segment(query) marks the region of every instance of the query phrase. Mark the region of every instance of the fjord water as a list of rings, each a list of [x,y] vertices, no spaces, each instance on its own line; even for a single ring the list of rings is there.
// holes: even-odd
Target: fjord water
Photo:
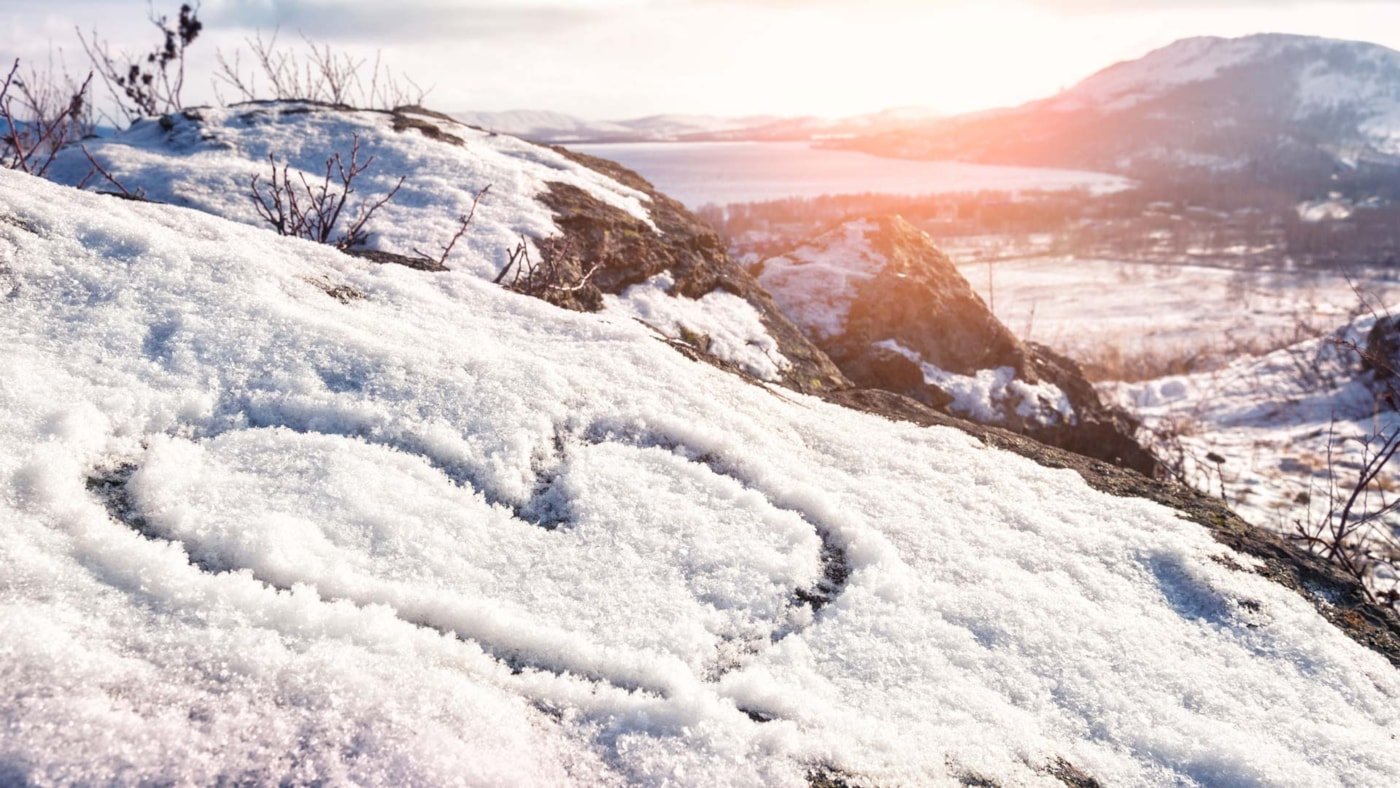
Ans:
[[[725,204],[836,194],[877,193],[907,195],[940,194],[983,191],[1062,190],[1085,188],[1100,191],[1122,189],[1128,182],[1119,176],[1081,171],[985,165],[948,161],[925,161],[883,158],[859,152],[821,148],[807,142],[655,142],[572,145],[572,149],[618,162],[640,173],[663,191],[692,209],[708,203]]]

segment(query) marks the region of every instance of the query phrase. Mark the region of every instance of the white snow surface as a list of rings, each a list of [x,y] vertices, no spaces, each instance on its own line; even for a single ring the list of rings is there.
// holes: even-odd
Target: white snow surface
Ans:
[[[1004,784],[1057,784],[1047,768],[1061,758],[1106,784],[1393,785],[1400,781],[1400,679],[1386,661],[1329,625],[1303,597],[1215,559],[1231,552],[1158,504],[1094,492],[1077,476],[985,447],[961,432],[894,423],[746,381],[684,358],[631,320],[570,313],[482,282],[474,259],[443,275],[376,264],[185,209],[112,200],[0,170],[0,715],[0,779],[41,784],[215,783],[804,785],[808,770],[826,765],[878,784],[937,784],[982,777]],[[851,570],[816,613],[793,595],[819,582],[824,548]],[[97,484],[130,475],[123,497]],[[364,298],[332,299],[325,288],[352,288]]]
[[[609,295],[604,296],[605,309],[635,318],[673,340],[684,340],[686,332],[706,339],[708,344],[701,349],[738,366],[761,380],[779,381],[784,370],[792,367],[766,328],[758,311],[744,298],[722,291],[711,291],[697,300],[670,294],[675,281],[669,272],[663,272],[642,283],[630,287],[619,296]]]
[[[535,240],[559,235],[549,208],[537,199],[550,182],[569,184],[652,225],[646,195],[572,161],[556,151],[503,134],[488,134],[430,114],[420,118],[465,141],[459,146],[431,139],[414,130],[393,131],[391,116],[383,112],[335,110],[295,101],[196,109],[203,121],[197,126],[182,115],[172,116],[174,127],[168,131],[150,119],[111,139],[88,143],[88,150],[127,190],[139,190],[159,202],[191,207],[231,219],[267,228],[252,202],[250,179],[259,174],[265,189],[270,173],[269,155],[292,166],[288,174],[295,184],[303,174],[313,185],[323,177],[326,157],[338,152],[348,160],[354,135],[360,135],[362,161],[373,155],[375,160],[357,185],[360,200],[376,200],[404,178],[400,192],[371,219],[369,247],[412,257],[420,252],[436,260],[483,188],[490,187],[477,206],[470,228],[454,248],[446,265],[494,279],[522,238],[539,260]],[[720,293],[693,300],[649,301],[650,314],[684,315],[689,323],[720,339],[711,352],[766,379],[775,379],[786,363],[752,308],[737,297]],[[89,177],[91,166],[83,152],[69,150],[57,161],[52,178],[73,185],[86,178],[93,189],[111,188],[102,178]]]
[[[1077,423],[1078,418],[1068,397],[1058,386],[1048,382],[1031,383],[1017,378],[1015,369],[1009,366],[979,370],[972,376],[950,372],[924,360],[920,354],[894,340],[885,340],[875,344],[904,356],[919,365],[926,383],[936,386],[954,398],[949,409],[980,423],[1001,424],[1009,422],[1011,412],[1027,423],[1048,426]]]
[[[786,253],[763,261],[762,269],[757,278],[760,284],[772,297],[784,314],[810,336],[833,338],[844,334],[851,304],[858,298],[860,284],[873,278],[887,265],[887,260],[873,248],[868,235],[878,229],[874,221],[858,220],[845,223]]]
[[[446,264],[493,279],[523,236],[528,242],[559,235],[550,209],[537,199],[551,181],[575,186],[602,201],[651,224],[646,195],[572,161],[556,151],[504,134],[491,134],[428,114],[420,119],[464,141],[461,146],[431,139],[415,129],[394,131],[389,113],[338,110],[297,102],[268,102],[196,109],[200,123],[176,113],[168,131],[157,120],[145,120],[108,139],[87,141],[86,150],[128,190],[141,192],[154,201],[190,207],[247,224],[270,227],[255,210],[250,180],[258,175],[265,190],[272,171],[269,157],[290,167],[288,174],[295,185],[302,176],[315,185],[324,177],[327,159],[338,152],[348,162],[354,135],[360,136],[360,160],[375,159],[355,185],[358,201],[352,197],[347,216],[357,205],[383,197],[403,177],[402,189],[370,220],[368,247],[413,257],[418,250],[436,260],[479,193],[489,186],[476,211],[470,230],[454,249]],[[92,189],[112,189],[101,177],[90,177],[91,166],[82,151],[70,149],[61,154],[48,176],[71,185],[87,180]]]
[[[1151,431],[1179,434],[1183,473],[1197,486],[1223,498],[1248,522],[1286,534],[1296,534],[1298,523],[1313,527],[1327,521],[1330,473],[1337,473],[1336,486],[1345,493],[1354,485],[1364,455],[1379,448],[1374,436],[1400,427],[1400,414],[1383,402],[1385,390],[1360,371],[1360,358],[1349,346],[1363,347],[1375,318],[1368,315],[1342,327],[1335,333],[1307,340],[1259,357],[1244,356],[1223,369],[1135,383],[1110,383],[1099,386],[1104,396],[1140,416]],[[1392,564],[1400,554],[1400,519],[1392,513],[1381,517],[1374,526],[1358,530],[1357,540]],[[1400,587],[1400,578],[1383,563],[1371,567],[1368,580],[1377,591]],[[1388,503],[1383,492],[1373,492],[1358,501],[1357,516],[1378,511]],[[1225,461],[1218,463],[1207,458],[1212,453]]]

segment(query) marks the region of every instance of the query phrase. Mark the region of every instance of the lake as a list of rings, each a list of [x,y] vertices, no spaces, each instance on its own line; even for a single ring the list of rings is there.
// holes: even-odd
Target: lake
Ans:
[[[988,190],[1002,191],[1090,189],[1101,192],[1125,188],[1129,181],[1119,176],[1079,171],[985,165],[956,162],[889,159],[853,151],[821,149],[804,142],[729,142],[572,144],[571,149],[619,162],[641,174],[661,190],[692,209],[708,203],[724,204],[837,194],[877,193],[907,195],[942,194]]]

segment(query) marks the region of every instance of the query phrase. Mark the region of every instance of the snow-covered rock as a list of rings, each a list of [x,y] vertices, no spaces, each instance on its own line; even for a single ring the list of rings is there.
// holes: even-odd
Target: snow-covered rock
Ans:
[[[1152,474],[1155,461],[1134,439],[1135,425],[1122,413],[1106,407],[1075,364],[1044,347],[1021,342],[998,320],[946,256],[924,234],[898,217],[852,220],[756,266],[758,279],[789,317],[812,338],[856,385],[893,391],[978,422],[1008,427],[1048,443]]]
[[[806,391],[846,386],[838,370],[785,319],[743,268],[732,262],[712,230],[631,171],[609,162],[478,129],[426,110],[363,111],[306,102],[255,102],[227,107],[193,109],[138,124],[117,135],[62,154],[50,173],[53,180],[98,189],[113,188],[103,177],[94,177],[88,153],[124,188],[158,202],[189,207],[255,226],[268,227],[254,206],[252,178],[267,188],[273,161],[286,166],[291,183],[320,183],[333,154],[348,162],[355,138],[359,140],[359,161],[371,163],[355,184],[357,195],[344,210],[347,217],[403,184],[367,225],[369,238],[357,252],[432,267],[475,203],[471,225],[445,261],[447,267],[495,281],[522,243],[529,261],[558,267],[567,286],[541,292],[551,303],[593,311],[608,306],[645,321],[673,339],[716,335],[715,325],[727,323],[726,335],[705,346],[713,357],[760,377]],[[660,275],[677,283],[645,314],[634,310],[625,292]],[[521,263],[504,280],[510,283]]]
[[[0,170],[0,633],[0,782],[47,784],[219,783],[805,785],[812,775],[883,784],[1054,784],[1066,774],[1113,784],[1393,784],[1400,780],[1400,679],[1387,661],[1327,621],[1328,606],[1249,570],[1261,561],[1223,546],[1207,529],[1147,500],[1097,492],[1079,476],[984,446],[958,430],[888,422],[688,361],[629,318],[570,312],[496,287],[473,274],[481,259],[436,274],[376,263],[183,208],[114,200]]]

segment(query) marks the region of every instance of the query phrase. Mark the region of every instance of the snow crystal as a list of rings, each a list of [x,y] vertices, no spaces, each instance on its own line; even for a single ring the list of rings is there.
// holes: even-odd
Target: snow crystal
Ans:
[[[436,275],[366,261],[189,210],[113,200],[0,170],[0,241],[0,267],[13,283],[0,323],[0,780],[38,783],[671,784],[806,784],[808,772],[826,767],[866,783],[919,785],[977,778],[1002,784],[1052,783],[1049,768],[1062,759],[1105,784],[1397,784],[1400,682],[1390,664],[1329,625],[1303,597],[1215,559],[1232,555],[1202,528],[1151,502],[1094,492],[1079,476],[989,448],[959,431],[900,424],[749,382],[676,353],[635,321],[566,312],[480,280],[477,259]],[[364,294],[348,302],[326,295],[327,284]]]

